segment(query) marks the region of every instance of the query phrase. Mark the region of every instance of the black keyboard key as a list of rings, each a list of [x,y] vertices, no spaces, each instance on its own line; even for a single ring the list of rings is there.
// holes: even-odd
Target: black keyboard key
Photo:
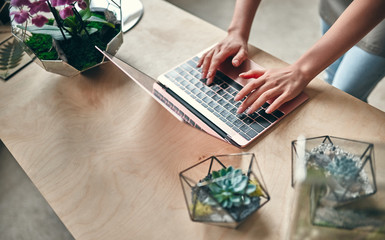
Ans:
[[[267,108],[271,105],[270,104],[266,102],[261,106],[266,109]]]
[[[191,67],[196,68],[197,63],[192,60],[190,60],[187,62]]]
[[[239,132],[239,134],[247,140],[251,140],[251,138],[246,134],[242,132]]]
[[[197,95],[198,98],[201,99],[205,97],[205,95],[201,92],[200,91]]]
[[[284,114],[284,113],[279,110],[276,110],[273,112],[272,113],[275,117],[280,118],[285,115]]]
[[[225,83],[223,83],[220,85],[222,89],[225,89],[229,87],[229,85]]]
[[[233,98],[233,96],[227,93],[222,97],[225,98],[227,100],[229,100]]]
[[[258,112],[258,113],[266,119],[272,123],[276,121],[277,119],[274,115],[270,114],[268,114],[264,111],[266,110],[263,110],[263,109]]]
[[[217,95],[218,94],[221,96],[225,94],[226,92],[223,90],[221,89],[217,91]]]
[[[213,97],[215,94],[216,93],[210,90],[209,91],[208,90],[206,94],[210,97]]]
[[[250,118],[255,119],[259,116],[260,116],[257,112],[253,112],[255,113],[249,114],[249,116]]]
[[[243,123],[241,120],[237,119],[238,120],[235,120],[233,124],[237,127],[239,128],[240,127],[244,124]]]
[[[185,63],[181,65],[181,68],[188,72],[189,72],[193,69],[187,64]]]
[[[217,100],[222,99],[217,95],[216,94],[212,96],[212,99],[215,101],[219,101]]]
[[[233,107],[230,103],[226,103],[224,106],[225,109],[231,110]]]
[[[250,138],[253,138],[259,134],[255,131],[251,129],[251,130],[246,133]]]
[[[238,119],[233,115],[229,114],[227,118],[226,116],[226,119],[233,123]]]
[[[212,101],[207,104],[212,108],[215,108],[218,104],[216,102]]]
[[[271,126],[271,123],[265,119],[261,117],[257,117],[259,118],[256,118],[256,122],[257,122],[263,126],[265,128],[267,128],[270,124]]]
[[[206,103],[208,103],[212,100],[210,98],[206,96],[206,98],[205,96],[202,100]]]
[[[220,71],[217,71],[217,76],[219,77],[228,84],[233,87],[239,91],[243,88],[242,86],[224,74]]]
[[[192,59],[195,63],[199,63],[198,62],[200,58],[196,56]]]
[[[251,128],[255,130],[255,131],[259,133],[263,131],[264,129],[261,125],[256,122],[253,122],[250,126]]]
[[[224,99],[220,99],[218,102],[218,105],[219,103],[222,107],[223,106],[227,103]]]
[[[248,132],[250,129],[250,127],[249,126],[244,124],[244,125],[241,126],[240,129],[241,130],[244,132]]]
[[[245,124],[249,125],[253,122],[254,122],[251,118],[247,117],[248,118],[244,118],[243,121]]]

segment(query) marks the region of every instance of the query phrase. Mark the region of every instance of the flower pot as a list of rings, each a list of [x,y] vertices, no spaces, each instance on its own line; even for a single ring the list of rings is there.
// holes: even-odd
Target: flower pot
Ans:
[[[325,195],[323,201],[324,204],[333,205],[333,206],[347,203],[356,199],[369,196],[376,192],[376,186],[374,168],[374,149],[373,144],[364,142],[328,136],[321,136],[323,137],[309,138],[292,142],[292,182],[295,183],[295,179],[300,175],[296,171],[301,163],[306,171],[308,182],[312,179],[318,183],[321,179],[325,184]]]
[[[14,19],[12,19],[12,34],[19,42],[23,47],[25,52],[40,66],[47,71],[69,77],[73,76],[97,66],[101,65],[105,62],[105,58],[101,53],[97,52],[96,48],[92,47],[95,37],[98,32],[80,38],[73,41],[74,42],[78,42],[83,39],[90,46],[86,52],[94,51],[93,56],[92,64],[88,64],[87,61],[90,57],[79,54],[76,49],[71,51],[76,52],[72,58],[83,59],[86,63],[86,65],[73,64],[70,59],[67,60],[59,56],[57,59],[46,60],[38,57],[36,51],[33,50],[30,45],[26,44],[26,40],[30,39],[32,35],[28,30],[26,31],[20,27],[20,24],[16,23]],[[95,1],[96,4],[91,3],[90,9],[92,13],[101,13],[113,15],[118,23],[115,24],[116,32],[112,38],[106,43],[105,50],[114,56],[123,42],[123,34],[121,29],[122,25],[122,17],[120,5],[115,4],[117,1],[104,0],[106,1]],[[48,12],[44,14],[48,16],[47,18],[51,17]],[[29,20],[25,23],[31,25],[31,21]],[[81,49],[85,44],[79,43]],[[11,8],[11,12],[15,9],[14,8]],[[60,42],[67,43],[66,41],[62,41]]]
[[[300,139],[292,142],[292,181],[296,191],[295,209],[293,213],[292,232],[291,239],[303,239],[311,235],[310,239],[345,239],[353,236],[357,239],[365,239],[370,236],[379,236],[372,239],[384,239],[385,234],[384,230],[385,214],[383,201],[385,194],[383,184],[382,191],[378,192],[374,166],[374,144],[329,136],[323,136],[314,138]],[[323,227],[330,227],[326,232]]]
[[[250,153],[239,154],[212,156],[189,168],[183,171],[179,174],[187,206],[190,217],[192,221],[206,223],[221,226],[236,228],[252,214],[269,201],[270,197],[268,193],[254,155]]]

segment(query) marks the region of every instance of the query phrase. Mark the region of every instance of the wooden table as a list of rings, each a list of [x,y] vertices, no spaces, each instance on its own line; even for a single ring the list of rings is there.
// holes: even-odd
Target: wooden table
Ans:
[[[291,156],[290,143],[301,134],[310,137],[324,135],[330,135],[375,143],[377,173],[385,170],[385,113],[378,110],[316,79],[305,90],[311,99],[245,149],[239,149],[179,122],[142,90],[111,64],[107,64],[71,79],[46,72],[32,63],[7,82],[0,82],[0,137],[22,167],[75,238],[80,240],[113,239],[253,239],[282,239],[286,237],[293,194],[290,184],[291,176]],[[196,223],[189,219],[177,173],[202,159],[212,155],[239,152],[255,152],[271,197],[269,202],[236,230]],[[124,43],[118,53],[119,57],[155,78],[163,72],[220,40],[225,36],[225,32],[163,1],[157,0],[144,0],[145,13],[138,25],[124,36]],[[259,64],[267,68],[285,66],[284,62],[250,45],[250,57]]]

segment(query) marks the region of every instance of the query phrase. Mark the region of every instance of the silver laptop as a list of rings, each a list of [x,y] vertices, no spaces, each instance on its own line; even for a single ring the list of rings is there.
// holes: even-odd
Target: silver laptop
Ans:
[[[196,66],[200,57],[203,52],[185,61],[164,73],[159,76],[157,80],[150,77],[117,58],[101,50],[104,55],[126,74],[138,84],[171,113],[180,120],[207,133],[238,147],[245,147],[250,143],[308,99],[307,95],[302,93],[291,101],[286,103],[270,115],[265,112],[270,103],[265,103],[262,107],[252,114],[237,114],[236,112],[241,102],[235,102],[234,97],[248,81],[239,77],[239,74],[253,68],[262,68],[250,60],[245,61],[241,66],[236,68],[232,66],[230,58],[221,65],[215,76],[213,84],[209,86],[205,84],[205,81],[200,79],[201,75],[201,70]]]

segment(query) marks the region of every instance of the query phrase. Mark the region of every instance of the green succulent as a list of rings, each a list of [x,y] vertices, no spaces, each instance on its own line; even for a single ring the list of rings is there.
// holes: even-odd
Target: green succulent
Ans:
[[[244,174],[243,174],[241,169],[235,169],[231,166],[227,167],[229,168],[224,168],[218,171],[213,171],[211,175],[205,178],[205,180],[210,182],[207,186],[212,197],[225,208],[238,207],[250,204],[250,195],[256,191],[257,186],[250,183],[248,177]],[[205,202],[210,205],[214,205],[217,203],[210,198],[207,198]]]

